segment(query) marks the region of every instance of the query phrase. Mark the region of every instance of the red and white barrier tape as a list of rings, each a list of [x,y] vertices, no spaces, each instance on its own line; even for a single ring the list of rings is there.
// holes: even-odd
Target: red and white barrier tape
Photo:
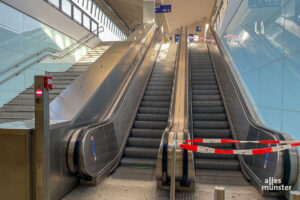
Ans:
[[[240,141],[236,140],[222,139],[196,139],[192,140],[185,140],[185,142],[202,143],[251,143],[268,144],[291,144],[300,142],[300,141]]]
[[[272,147],[257,149],[234,150],[224,150],[208,147],[194,145],[184,144],[180,144],[180,147],[184,149],[193,151],[201,153],[223,154],[247,155],[252,155],[265,154],[270,153],[277,152],[300,146],[300,142],[298,141],[239,141],[235,140],[219,139],[198,139],[194,140],[186,140],[186,142],[203,143],[250,143],[271,144],[286,144],[280,146]]]

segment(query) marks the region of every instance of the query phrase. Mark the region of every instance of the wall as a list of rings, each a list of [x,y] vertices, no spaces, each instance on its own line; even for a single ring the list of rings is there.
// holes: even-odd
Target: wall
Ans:
[[[294,140],[300,140],[300,66],[300,2],[297,0],[274,0],[269,2],[274,4],[262,4],[255,0],[244,0],[226,28],[220,39],[230,59],[236,72],[259,119],[266,127],[290,134]]]

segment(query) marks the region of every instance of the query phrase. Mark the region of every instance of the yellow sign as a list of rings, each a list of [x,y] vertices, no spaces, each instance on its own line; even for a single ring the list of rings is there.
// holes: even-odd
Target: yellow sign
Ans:
[[[164,40],[165,43],[168,43],[169,41],[168,37],[165,37]]]

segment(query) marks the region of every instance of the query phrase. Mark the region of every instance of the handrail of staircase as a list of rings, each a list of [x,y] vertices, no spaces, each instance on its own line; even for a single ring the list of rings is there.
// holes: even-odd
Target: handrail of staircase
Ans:
[[[41,50],[23,59],[17,63],[1,71],[0,70],[0,75],[5,73],[15,68],[20,66],[23,63],[42,54],[43,52],[48,51],[55,53],[61,52],[61,54],[57,56],[58,55],[53,55],[49,54],[45,55],[38,59],[26,65],[22,68],[9,76],[0,81],[0,85],[4,83],[9,80],[15,76],[19,75],[21,72],[27,69],[33,65],[40,62],[41,61],[45,58],[48,57],[56,59],[58,58],[62,58],[67,55],[68,55],[75,50],[79,48],[95,37],[94,32],[99,31],[98,33],[103,32],[105,27],[101,26],[90,33],[89,33],[83,37],[79,40],[62,50],[60,51],[54,49],[49,47]],[[102,28],[100,32],[99,29]],[[77,46],[73,44],[78,44]]]

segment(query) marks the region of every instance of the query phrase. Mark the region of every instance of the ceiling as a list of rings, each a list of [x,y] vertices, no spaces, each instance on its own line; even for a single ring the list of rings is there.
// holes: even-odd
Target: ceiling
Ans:
[[[156,0],[157,4],[172,4],[172,12],[164,14],[156,14],[159,20],[161,25],[167,26],[166,29],[170,32],[174,32],[177,28],[194,23],[198,21],[209,21],[213,8],[215,4],[215,0]],[[143,20],[143,0],[105,0],[111,7],[124,23],[128,26],[130,30],[134,30],[137,25],[141,25]]]
[[[134,30],[134,29],[137,25],[141,25],[143,20],[143,0],[106,0],[106,1],[112,8],[120,18],[127,26],[130,30]]]

